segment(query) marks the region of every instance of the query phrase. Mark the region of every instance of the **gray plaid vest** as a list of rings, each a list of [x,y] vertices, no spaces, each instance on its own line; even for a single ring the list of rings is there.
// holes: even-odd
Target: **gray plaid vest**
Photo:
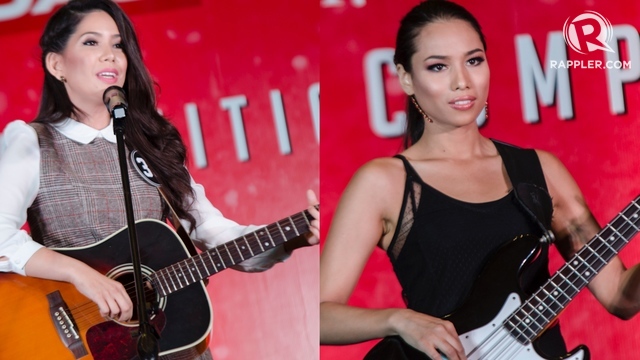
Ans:
[[[40,172],[40,186],[36,199],[27,212],[29,225],[33,239],[48,247],[75,247],[89,245],[100,241],[127,225],[123,192],[116,144],[109,142],[102,138],[96,138],[91,143],[84,145],[69,139],[50,126],[32,123],[38,134],[41,155]],[[160,196],[156,188],[146,183],[137,172],[129,160],[129,174],[135,220],[149,218],[162,219],[162,204]]]

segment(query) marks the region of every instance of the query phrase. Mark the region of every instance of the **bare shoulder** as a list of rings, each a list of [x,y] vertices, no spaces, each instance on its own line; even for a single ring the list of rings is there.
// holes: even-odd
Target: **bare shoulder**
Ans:
[[[543,168],[543,169],[547,169],[547,168],[551,169],[555,168],[560,167],[564,168],[564,166],[558,157],[552,153],[548,151],[537,149],[535,149],[536,152]]]
[[[396,158],[387,157],[373,159],[366,163],[358,169],[352,178],[346,190],[350,193],[355,192],[364,194],[368,197],[370,202],[376,202],[384,206],[389,205],[389,201],[398,197],[397,192],[402,192],[404,187],[403,185],[406,177],[405,170],[402,161]]]
[[[577,186],[571,174],[559,158],[550,152],[542,150],[536,149],[536,152],[539,158],[544,174],[546,180],[549,186],[553,186],[554,185],[563,187],[572,187]]]
[[[374,186],[384,186],[389,185],[405,178],[405,171],[401,160],[396,158],[385,157],[383,158],[378,158],[371,160],[358,169],[353,178],[356,181],[363,181]]]
[[[351,224],[366,224],[372,229],[367,239],[374,246],[383,237],[394,230],[396,220],[401,207],[404,188],[404,182],[406,177],[404,167],[400,159],[387,157],[374,159],[361,166],[354,175],[342,195],[332,225],[332,231],[336,224],[344,220]],[[366,229],[360,229],[359,233],[366,233]]]
[[[539,157],[550,194],[553,200],[554,208],[554,228],[565,229],[570,224],[574,224],[582,221],[590,217],[590,213],[580,189],[573,177],[560,159],[551,153],[546,151],[536,150]]]

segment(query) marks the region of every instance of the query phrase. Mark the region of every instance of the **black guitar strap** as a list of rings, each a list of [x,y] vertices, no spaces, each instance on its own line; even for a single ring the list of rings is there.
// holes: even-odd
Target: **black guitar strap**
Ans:
[[[554,238],[551,228],[551,224],[553,209],[552,201],[548,191],[542,168],[536,152],[532,149],[525,149],[491,139],[501,156],[507,172],[513,186],[515,196],[522,209],[533,221],[540,228],[544,240],[549,243],[553,242]]]

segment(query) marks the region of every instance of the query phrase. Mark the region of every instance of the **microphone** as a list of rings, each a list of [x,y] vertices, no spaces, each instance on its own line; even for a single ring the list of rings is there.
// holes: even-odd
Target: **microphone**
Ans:
[[[120,87],[115,85],[107,88],[103,94],[103,102],[107,108],[114,120],[124,119],[127,115],[127,109],[128,105],[125,94],[124,90]]]

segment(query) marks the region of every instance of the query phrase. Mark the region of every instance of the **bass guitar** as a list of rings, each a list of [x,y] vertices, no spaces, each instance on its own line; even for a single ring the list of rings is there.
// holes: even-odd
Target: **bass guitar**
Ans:
[[[518,237],[500,248],[483,269],[465,303],[458,309],[443,318],[454,323],[468,360],[539,360],[550,359],[538,350],[536,342],[540,335],[552,325],[559,315],[583,288],[609,263],[640,229],[640,196],[633,201],[555,273],[545,284],[532,294],[527,293],[520,288],[520,275],[537,260],[543,244],[539,238],[526,235]],[[407,344],[398,336],[385,338],[371,349],[364,360],[429,360],[428,356]],[[587,347],[581,345],[569,353],[555,359],[588,360],[590,356]]]
[[[196,346],[204,350],[208,345],[208,339],[212,326],[212,312],[208,295],[203,280],[227,268],[278,246],[308,231],[313,217],[305,210],[191,257],[183,242],[172,229],[162,222],[154,220],[141,220],[136,222],[145,288],[145,300],[154,310],[149,320],[159,335],[159,355],[165,355]],[[126,360],[135,358],[138,330],[137,313],[130,322],[120,322],[103,318],[97,306],[68,283],[41,279],[8,273],[0,273],[0,318],[2,322],[0,329],[0,359],[59,360],[67,359]],[[102,241],[87,247],[52,249],[82,261],[103,274],[122,283],[136,305],[136,300],[127,228],[125,227]]]

